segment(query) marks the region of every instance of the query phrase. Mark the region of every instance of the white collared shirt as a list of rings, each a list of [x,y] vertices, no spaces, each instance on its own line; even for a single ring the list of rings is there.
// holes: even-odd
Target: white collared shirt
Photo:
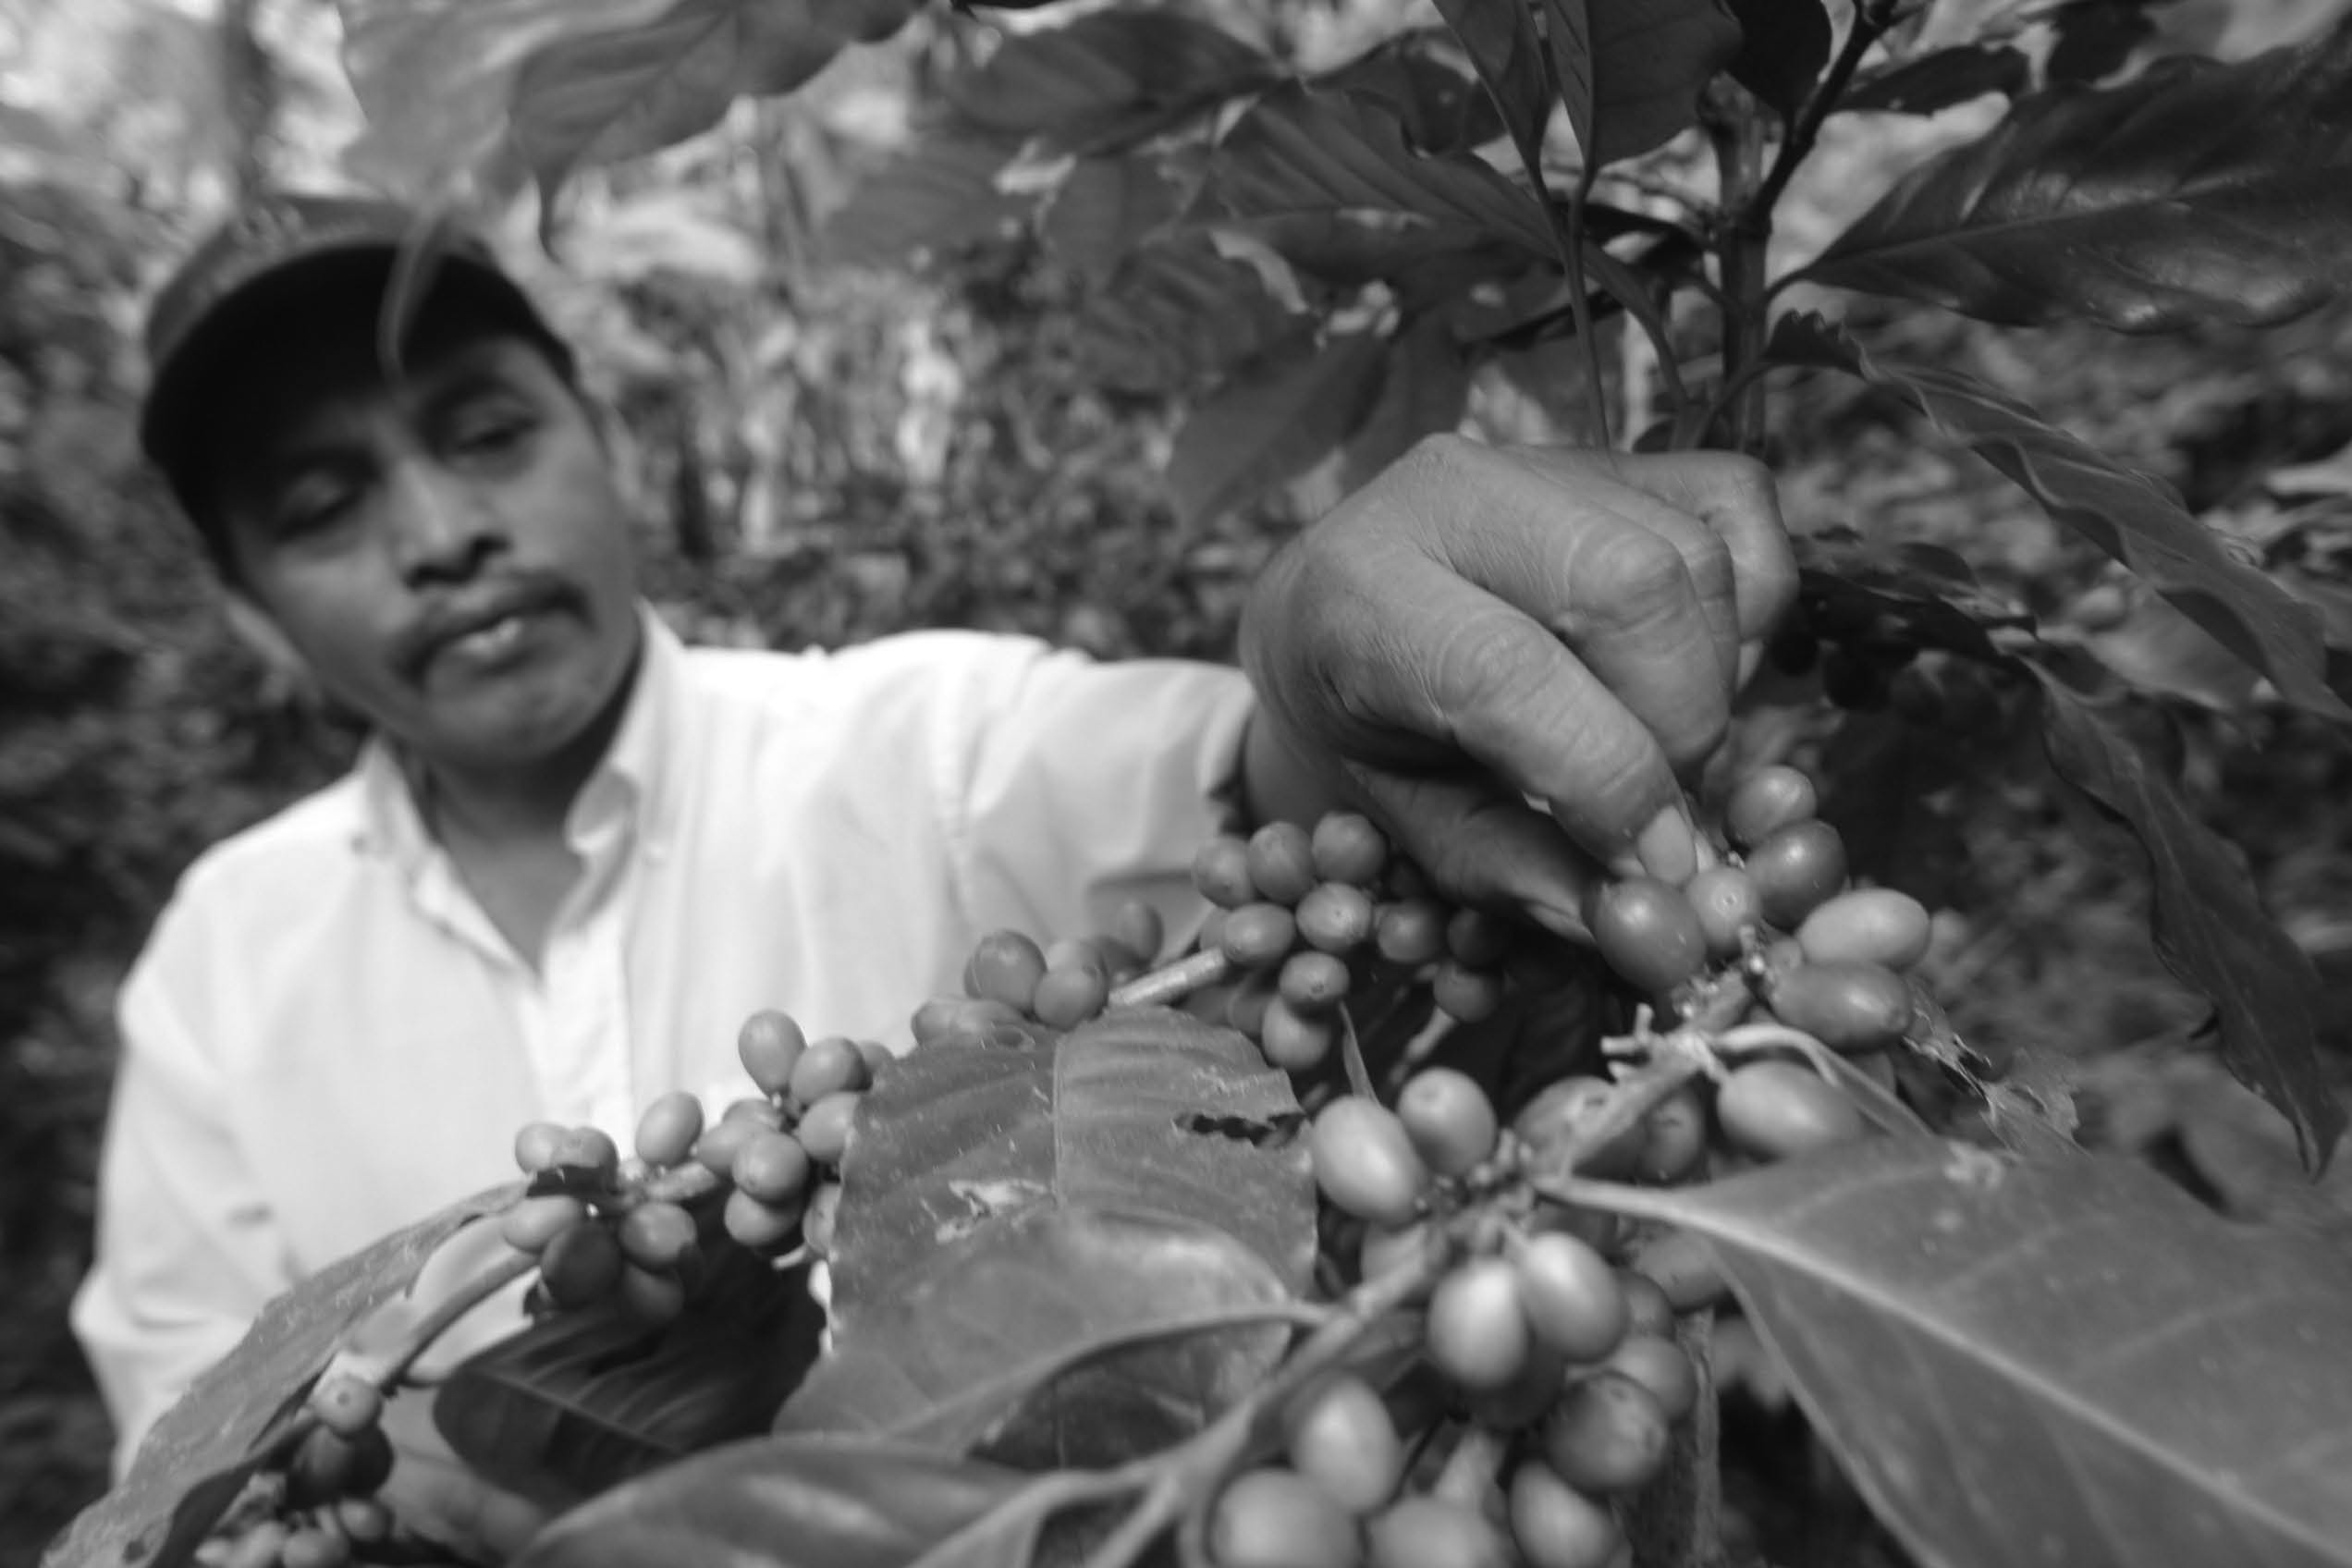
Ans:
[[[487,920],[421,821],[395,759],[373,743],[346,778],[205,852],[185,875],[125,985],[117,1008],[123,1047],[102,1171],[96,1263],[72,1315],[118,1427],[117,1466],[194,1375],[231,1348],[266,1300],[316,1268],[453,1200],[514,1177],[512,1136],[531,1120],[597,1124],[628,1149],[638,1110],[665,1091],[687,1086],[715,1105],[751,1090],[733,1054],[737,1026],[759,1007],[783,1007],[809,1031],[908,1043],[908,1017],[925,997],[951,991],[977,936],[1008,925],[1047,939],[1098,930],[1121,900],[1145,897],[1181,931],[1200,914],[1187,875],[1193,849],[1219,825],[1251,698],[1237,670],[1167,660],[1102,664],[1025,639],[959,632],[912,633],[828,655],[687,649],[647,610],[645,656],[611,753],[574,802],[567,831],[584,869],[533,972]]]

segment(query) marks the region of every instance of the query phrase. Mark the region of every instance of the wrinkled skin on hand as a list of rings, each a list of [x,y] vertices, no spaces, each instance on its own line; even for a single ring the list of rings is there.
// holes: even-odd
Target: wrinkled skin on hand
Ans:
[[[1429,439],[1295,539],[1261,573],[1243,624],[1243,655],[1270,728],[1295,758],[1322,760],[1452,895],[1466,901],[1513,904],[1561,934],[1581,936],[1580,900],[1599,868],[1685,881],[1698,853],[1682,788],[1725,735],[1734,693],[1764,638],[1795,600],[1797,574],[1768,470],[1749,459],[1720,452],[1657,455],[1491,447],[1452,436]]]

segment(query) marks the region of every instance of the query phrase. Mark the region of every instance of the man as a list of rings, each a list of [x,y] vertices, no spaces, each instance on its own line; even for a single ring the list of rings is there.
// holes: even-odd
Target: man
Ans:
[[[378,202],[276,196],[245,212],[193,255],[154,305],[142,437],[252,625],[374,731],[350,777],[205,854],[189,872],[125,987],[96,1264],[74,1316],[122,1431],[118,1464],[195,1373],[228,1350],[266,1299],[325,1263],[442,1204],[508,1177],[511,1133],[532,1119],[600,1124],[625,1143],[639,1108],[671,1087],[731,1094],[735,1026],[757,1007],[783,1007],[812,1028],[903,1042],[912,1007],[947,988],[977,935],[1008,925],[1048,937],[1094,929],[1121,898],[1141,895],[1184,920],[1190,852],[1217,826],[1367,804],[1448,890],[1576,935],[1579,894],[1599,864],[1686,877],[1697,852],[1677,782],[1720,739],[1743,661],[1790,600],[1795,575],[1762,471],[1727,457],[1633,459],[1429,443],[1288,545],[1253,590],[1241,671],[1158,660],[1104,666],[1022,639],[932,632],[804,656],[684,649],[638,600],[627,515],[569,351],[477,242],[420,251],[414,215]],[[386,311],[398,267],[437,254],[411,315]]]

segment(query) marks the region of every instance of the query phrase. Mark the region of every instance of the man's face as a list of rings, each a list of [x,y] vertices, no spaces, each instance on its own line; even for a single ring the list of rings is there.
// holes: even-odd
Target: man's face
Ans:
[[[239,404],[218,420],[214,492],[239,588],[265,612],[327,692],[432,764],[471,769],[518,768],[554,758],[611,710],[632,668],[639,640],[632,539],[601,440],[579,398],[529,340],[469,319],[428,321],[390,380],[361,333],[337,333],[257,372],[233,392]]]

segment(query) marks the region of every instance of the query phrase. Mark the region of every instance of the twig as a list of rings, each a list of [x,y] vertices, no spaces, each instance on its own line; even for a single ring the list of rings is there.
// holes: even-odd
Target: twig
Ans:
[[[1211,949],[1186,956],[1130,981],[1109,992],[1106,1006],[1111,1010],[1171,1005],[1198,991],[1231,979],[1237,966],[1221,949]]]
[[[1753,214],[1768,214],[1773,211],[1798,167],[1817,144],[1820,129],[1851,81],[1868,48],[1884,33],[1895,8],[1885,0],[1863,0],[1855,6],[1852,24],[1844,46],[1802,108],[1777,152],[1772,166],[1750,197],[1744,211],[1734,215],[1734,224],[1745,225]]]

